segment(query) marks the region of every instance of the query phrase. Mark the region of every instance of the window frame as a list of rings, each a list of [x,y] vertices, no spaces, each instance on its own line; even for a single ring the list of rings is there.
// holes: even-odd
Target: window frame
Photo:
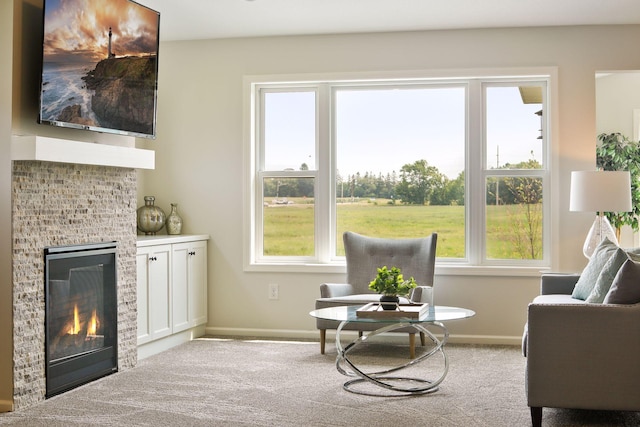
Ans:
[[[554,120],[556,97],[555,81],[557,72],[555,68],[536,68],[515,73],[508,70],[482,71],[457,76],[455,72],[446,77],[425,76],[408,78],[400,73],[375,76],[369,75],[356,77],[352,74],[341,76],[245,76],[245,108],[244,122],[245,138],[245,178],[244,231],[244,266],[246,271],[337,272],[344,272],[344,257],[330,255],[335,246],[336,232],[335,186],[331,184],[336,179],[335,162],[335,129],[331,124],[334,119],[335,90],[342,88],[369,87],[382,85],[457,86],[465,85],[467,89],[465,167],[465,194],[469,202],[465,204],[465,258],[438,258],[436,272],[440,274],[469,275],[488,274],[514,276],[538,275],[553,263],[551,239],[554,224],[550,207],[558,197],[552,186],[552,124]],[[486,88],[493,85],[512,86],[518,83],[532,84],[534,81],[545,85],[543,104],[545,114],[542,118],[543,141],[542,170],[504,169],[487,169],[486,154],[486,121],[485,100]],[[486,217],[485,184],[486,176],[540,176],[543,181],[543,258],[539,260],[486,259]],[[263,95],[257,96],[265,91],[281,91],[316,90],[316,169],[307,171],[269,171],[259,170],[264,161],[263,120],[256,120],[262,117]],[[264,212],[261,183],[264,177],[313,177],[315,181],[314,192],[315,202],[315,257],[262,257],[262,217]],[[471,160],[481,158],[480,162]]]
[[[549,131],[549,79],[531,78],[521,78],[504,78],[482,79],[475,82],[480,84],[482,107],[482,131],[478,134],[482,136],[481,148],[482,146],[481,163],[471,164],[473,168],[479,167],[478,187],[469,193],[473,197],[482,195],[484,208],[482,212],[482,225],[475,224],[476,230],[486,237],[486,180],[490,177],[508,178],[513,177],[528,177],[541,178],[543,185],[543,204],[542,209],[543,215],[542,242],[543,258],[539,260],[495,259],[487,258],[487,239],[476,235],[474,250],[468,252],[471,265],[489,266],[522,267],[548,267],[550,263],[550,242],[551,221],[548,197],[550,193],[550,180]],[[529,87],[544,83],[542,92],[543,98],[543,110],[547,113],[541,117],[542,155],[543,169],[489,169],[488,165],[486,105],[487,88],[494,87],[513,87],[518,84],[526,83]],[[476,204],[481,203],[477,199]]]

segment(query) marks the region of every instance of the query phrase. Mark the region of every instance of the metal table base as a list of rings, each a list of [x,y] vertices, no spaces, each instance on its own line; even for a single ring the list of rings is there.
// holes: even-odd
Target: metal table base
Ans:
[[[336,368],[341,374],[351,377],[358,377],[344,383],[343,388],[352,393],[375,396],[400,396],[432,393],[438,390],[438,386],[446,377],[449,367],[448,358],[443,346],[447,341],[449,334],[445,326],[440,322],[429,322],[429,324],[440,328],[443,332],[443,339],[439,339],[431,332],[421,324],[402,322],[390,324],[360,337],[343,348],[340,337],[343,327],[350,321],[342,321],[336,332],[336,347],[338,355],[336,359]],[[413,327],[417,332],[421,332],[432,341],[435,346],[431,349],[418,357],[398,366],[389,369],[373,372],[365,372],[357,366],[349,357],[350,352],[374,336],[399,329],[409,326]],[[430,379],[396,375],[389,375],[424,361],[439,352],[443,360],[443,371],[437,379]],[[373,384],[389,391],[389,393],[378,393],[358,390],[355,386],[367,382]]]

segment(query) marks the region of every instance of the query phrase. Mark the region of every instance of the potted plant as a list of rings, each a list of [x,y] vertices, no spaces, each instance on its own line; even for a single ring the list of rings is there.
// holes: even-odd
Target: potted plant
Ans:
[[[399,296],[406,296],[418,285],[413,277],[405,280],[399,268],[395,267],[389,269],[385,266],[377,269],[377,276],[370,283],[368,288],[382,295],[380,299],[383,309],[388,310],[392,310],[396,308],[399,302]]]
[[[640,142],[631,140],[620,133],[613,133],[607,134],[603,133],[598,136],[599,143],[596,149],[597,161],[597,167],[607,171],[630,171],[631,180],[632,212],[606,212],[605,215],[610,222],[616,229],[616,237],[620,240],[620,230],[623,225],[629,225],[634,231],[638,231],[639,227],[638,219],[640,215]]]

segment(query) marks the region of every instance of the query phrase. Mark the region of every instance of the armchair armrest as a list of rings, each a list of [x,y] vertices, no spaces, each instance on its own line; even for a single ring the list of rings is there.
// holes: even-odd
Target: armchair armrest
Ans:
[[[640,365],[637,361],[637,356],[640,352],[640,304],[629,305],[589,304],[539,304],[531,303],[528,308],[527,367],[526,384],[529,407],[551,407],[640,411],[640,401],[637,391],[637,385],[640,380]],[[615,393],[603,393],[603,390],[615,390]]]
[[[348,284],[336,283],[322,283],[320,287],[321,298],[325,298],[340,297],[354,294],[354,290],[352,285]]]
[[[574,288],[581,274],[575,273],[564,274],[556,273],[546,273],[541,276],[541,284],[540,295],[558,294],[564,294],[568,295],[572,294]]]

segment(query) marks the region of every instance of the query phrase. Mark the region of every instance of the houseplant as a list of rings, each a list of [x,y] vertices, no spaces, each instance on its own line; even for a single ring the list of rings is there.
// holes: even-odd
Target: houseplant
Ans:
[[[599,143],[596,149],[597,161],[597,167],[607,171],[629,171],[631,178],[631,188],[632,208],[632,212],[606,212],[605,215],[612,225],[616,230],[617,238],[620,239],[620,230],[623,225],[630,225],[634,231],[638,231],[639,227],[638,218],[640,214],[640,143],[636,141],[632,141],[628,138],[620,133],[614,133],[606,134],[604,133],[597,136]]]
[[[383,309],[392,310],[396,308],[399,301],[399,296],[405,296],[409,294],[414,287],[418,286],[413,276],[405,280],[399,268],[395,267],[389,269],[385,266],[377,269],[377,277],[369,283],[369,289],[382,294],[380,299]]]

